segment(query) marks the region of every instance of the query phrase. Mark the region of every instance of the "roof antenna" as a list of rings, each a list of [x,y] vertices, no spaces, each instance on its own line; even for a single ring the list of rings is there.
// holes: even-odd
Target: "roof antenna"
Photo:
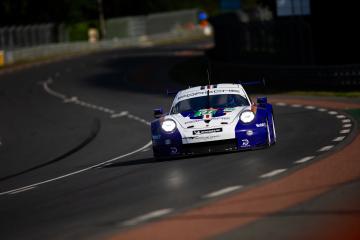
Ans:
[[[207,73],[208,85],[211,85],[210,77],[210,73],[209,69],[207,69]]]

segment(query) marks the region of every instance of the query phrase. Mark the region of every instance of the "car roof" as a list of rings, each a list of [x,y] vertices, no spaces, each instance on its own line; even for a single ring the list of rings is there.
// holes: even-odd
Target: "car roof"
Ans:
[[[174,103],[186,99],[199,96],[203,96],[207,91],[208,90],[212,91],[221,90],[228,91],[228,93],[232,93],[241,95],[245,97],[247,97],[247,95],[244,89],[241,84],[223,83],[221,84],[217,84],[201,86],[192,87],[178,92],[174,100]]]

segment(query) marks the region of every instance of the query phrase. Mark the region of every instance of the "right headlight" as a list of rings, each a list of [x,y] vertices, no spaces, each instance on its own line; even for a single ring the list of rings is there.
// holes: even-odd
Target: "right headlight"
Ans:
[[[240,120],[244,123],[249,123],[254,120],[255,116],[255,114],[251,111],[248,110],[243,112],[240,115]]]
[[[161,127],[164,131],[169,133],[175,130],[176,126],[176,124],[174,120],[168,119],[164,121],[161,125]]]

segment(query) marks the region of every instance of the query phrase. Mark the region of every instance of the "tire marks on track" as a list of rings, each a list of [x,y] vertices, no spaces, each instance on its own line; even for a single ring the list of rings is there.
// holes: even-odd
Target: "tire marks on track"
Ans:
[[[11,195],[35,189],[38,186],[57,181],[82,173],[108,165],[120,159],[124,158],[142,151],[147,149],[151,146],[152,142],[151,141],[131,152],[117,156],[111,159],[90,166],[79,170],[75,171],[42,181],[6,191],[0,192],[0,196],[7,195]],[[40,83],[46,93],[61,100],[66,104],[76,104],[88,108],[95,110],[101,111],[108,114],[111,119],[114,115],[116,111],[108,108],[87,102],[81,100],[76,96],[67,96],[67,95],[54,90],[49,86],[55,82],[52,78],[47,78],[49,79],[45,81]],[[125,110],[120,112],[121,114],[115,117],[127,117],[138,122],[146,125],[150,125],[150,122],[142,118],[129,113],[129,112]],[[60,76],[60,73],[57,73],[56,76]]]

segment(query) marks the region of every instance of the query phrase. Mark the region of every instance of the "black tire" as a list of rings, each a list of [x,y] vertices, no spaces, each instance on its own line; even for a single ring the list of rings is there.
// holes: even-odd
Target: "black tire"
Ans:
[[[277,140],[276,130],[274,118],[274,116],[272,113],[272,123],[273,137],[273,141],[274,139],[273,144],[275,144]]]
[[[267,147],[270,147],[271,145],[271,139],[270,132],[270,128],[268,120],[268,118],[266,118],[266,122],[267,134]]]

